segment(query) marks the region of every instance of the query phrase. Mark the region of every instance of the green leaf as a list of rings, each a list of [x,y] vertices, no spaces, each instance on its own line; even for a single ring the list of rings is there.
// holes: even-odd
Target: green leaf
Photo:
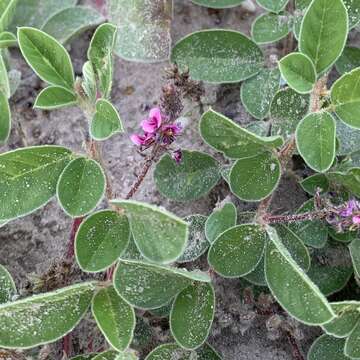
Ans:
[[[358,0],[343,0],[343,2],[348,12],[349,24],[349,30],[352,29],[359,23],[360,19],[360,1]]]
[[[340,144],[339,148],[337,150],[337,155],[348,155],[352,153],[356,152],[360,150],[360,145],[359,141],[360,135],[360,129],[355,129],[350,127],[338,119],[336,119],[336,128],[337,138]]]
[[[169,303],[159,308],[150,310],[151,314],[156,316],[157,317],[164,318],[168,318],[170,315],[171,310],[173,301],[170,301]]]
[[[70,42],[75,37],[79,36],[80,34],[104,21],[104,17],[97,11],[93,8],[82,6],[77,6],[64,9],[61,10],[48,19],[41,29],[45,32],[53,37],[63,44]]]
[[[113,52],[117,35],[117,29],[114,25],[106,23],[98,27],[94,34],[89,47],[87,55],[99,80],[99,86],[100,92],[105,99],[110,97],[112,87],[113,75]],[[121,39],[124,39],[123,35]]]
[[[148,354],[145,360],[174,360],[172,359],[181,360],[192,360],[194,357],[193,353],[187,350],[181,348],[181,347],[174,343],[175,344],[169,343],[171,344],[164,344],[157,347],[152,351]]]
[[[126,260],[144,260],[144,258],[141,254],[136,245],[132,235],[131,234],[129,243],[128,245],[124,252],[121,254],[120,258]]]
[[[196,350],[197,356],[197,360],[222,360],[221,356],[208,344],[206,342],[203,346]]]
[[[233,203],[229,202],[224,204],[221,208],[215,209],[212,213],[207,219],[205,225],[205,233],[207,240],[212,244],[218,236],[225,231],[230,228],[236,225],[237,217],[237,212],[236,208]]]
[[[358,117],[358,113],[360,108],[360,67],[340,77],[332,86],[331,91],[331,100],[332,104],[335,108],[335,112],[340,119],[346,124],[351,127],[355,128],[360,129],[360,122]]]
[[[336,68],[340,75],[343,75],[355,69],[356,68],[360,67],[360,49],[355,47],[346,46],[343,51],[341,55],[335,64]]]
[[[13,69],[8,72],[9,83],[10,87],[10,97],[12,97],[14,95],[18,88],[20,86],[22,73],[19,71],[15,69]]]
[[[292,88],[297,92],[303,94],[311,92],[313,88],[316,81],[316,70],[310,58],[302,53],[291,53],[279,60],[279,67],[282,76],[291,88]]]
[[[1,265],[0,266],[0,304],[1,304],[12,301],[13,297],[17,292],[17,290],[14,281],[12,277],[5,267]]]
[[[348,14],[342,0],[333,0],[330,2],[327,0],[313,0],[307,10],[303,19],[300,32],[299,45],[300,51],[309,57],[315,66],[317,73],[321,74],[328,70],[336,61],[342,52],[347,38],[348,30]]]
[[[302,241],[306,245],[316,248],[322,248],[326,245],[328,235],[327,231],[327,227],[322,221],[318,220],[314,220],[310,221],[304,221],[290,224],[289,227]],[[315,209],[314,204],[314,200],[310,199],[303,204],[297,211],[296,213],[299,214],[314,211]]]
[[[205,274],[198,271],[194,272],[189,272],[185,270],[138,261],[122,260],[119,263],[114,276],[114,286],[118,293],[122,297],[130,304],[141,309],[155,309],[167,304],[180,292],[190,285],[195,281],[206,282],[210,282],[210,278]]]
[[[170,155],[165,154],[157,164],[154,173],[154,178],[156,186],[161,194],[173,200],[180,201],[191,201],[196,200],[206,195],[218,182],[221,176],[219,163],[212,156],[196,151],[191,151],[183,150],[181,163],[177,164],[175,160],[172,159]]]
[[[56,186],[58,179],[64,168],[71,159],[72,155],[71,151],[63,147],[55,146],[40,146],[14,150],[0,155],[0,220],[9,220],[26,215],[36,210],[46,204],[56,194]]]
[[[9,82],[8,73],[5,62],[0,51],[0,91],[3,92],[6,97],[6,98],[10,98],[10,86]]]
[[[84,63],[82,71],[83,75],[82,87],[85,93],[88,97],[92,103],[96,103],[97,89],[96,77],[95,72],[92,63],[88,61]]]
[[[13,47],[17,45],[17,39],[15,35],[13,33],[9,32],[1,32],[0,35],[0,49],[6,48],[9,47]]]
[[[95,288],[93,283],[81,283],[51,292],[34,296],[13,302],[4,304],[0,306],[0,346],[4,348],[11,348],[22,349],[29,348],[55,341],[59,339],[71,331],[79,322],[86,312],[90,304]]]
[[[104,99],[99,99],[96,103],[96,111],[93,118],[91,122],[91,128],[90,130],[92,138],[96,140],[105,140],[109,138],[113,135],[120,132],[124,132],[124,128],[119,114],[116,109],[108,100]]]
[[[53,15],[61,10],[66,8],[75,6],[78,0],[62,0],[60,3],[59,0],[48,0],[44,1],[34,0],[25,0],[27,1],[20,0],[16,9],[15,13],[10,29],[11,31],[16,32],[17,27],[23,26],[36,27],[41,28],[46,21]]]
[[[72,217],[80,217],[89,213],[97,207],[104,194],[106,185],[106,181],[104,173],[101,167],[96,161],[82,157],[80,157],[70,162],[64,170],[59,179],[56,190],[59,203],[65,212]]]
[[[69,106],[76,105],[77,103],[77,98],[75,94],[67,89],[60,86],[49,86],[41,91],[37,97],[35,102],[34,107],[45,110],[49,110],[61,108]]]
[[[189,237],[187,245],[183,253],[176,261],[180,263],[191,262],[197,259],[202,255],[203,255],[210,245],[206,238],[205,233],[205,223],[208,217],[196,214],[185,217],[184,220],[188,223],[189,229]]]
[[[154,262],[163,263],[169,263],[178,259],[185,249],[188,238],[188,224],[181,219],[163,209],[144,203],[128,200],[113,200],[111,203],[124,209],[129,219],[131,230],[136,244],[142,255],[147,259]]]
[[[322,111],[323,112],[312,113],[306,116],[298,125],[296,131],[296,138],[297,148],[300,154],[308,166],[312,169],[319,172],[325,172],[330,169],[335,159],[336,145],[336,123],[333,117],[329,113]]]
[[[10,135],[11,129],[11,115],[10,108],[7,97],[4,92],[0,90],[0,144],[2,144],[6,143]],[[0,172],[1,174],[1,169]]]
[[[270,109],[270,116],[272,123],[271,134],[281,136],[288,140],[295,132],[298,124],[308,112],[310,103],[310,96],[306,94],[299,94],[289,87],[278,91],[274,97]]]
[[[118,351],[124,351],[130,344],[132,340],[136,322],[135,313],[133,308],[118,295],[113,286],[101,289],[94,297],[92,303],[92,312],[96,321],[98,326],[106,339],[113,348]]]
[[[237,158],[250,157],[278,147],[282,146],[284,140],[280,137],[260,137],[252,133],[241,127],[231,120],[211,109],[206,112],[203,115],[200,122],[200,131],[204,141],[216,150],[224,153],[227,157],[235,159]]]
[[[115,359],[116,360],[138,360],[139,358],[134,350],[129,349],[129,350],[126,351],[118,354],[117,355]]]
[[[267,231],[271,241],[268,242],[265,254],[265,270],[266,280],[273,295],[283,308],[293,317],[302,322],[309,325],[320,325],[328,322],[333,319],[335,315],[330,305],[314,283],[310,279],[294,260],[279,238],[274,228],[268,227]]]
[[[171,46],[171,37],[170,30],[173,11],[172,0],[110,0],[108,3],[108,12],[111,22],[118,26],[120,36],[118,38],[115,48],[116,54],[128,61],[153,62],[168,60]]]
[[[16,7],[18,3],[18,0],[1,0],[0,5],[0,32],[2,32],[6,30],[11,22],[15,13]]]
[[[333,181],[339,185],[343,186],[344,188],[352,193],[356,196],[360,196],[360,168],[352,168],[347,171],[348,172],[341,173],[343,172],[332,172],[327,174],[330,181]]]
[[[359,239],[356,239],[350,243],[349,248],[349,249],[354,270],[354,271],[357,277],[360,277],[360,243]]]
[[[329,296],[341,290],[345,287],[349,280],[353,272],[352,266],[329,266],[313,263],[308,273],[309,278],[318,286],[320,290],[325,296]]]
[[[234,7],[239,5],[245,0],[190,0],[194,3],[201,6],[217,9],[228,8]]]
[[[317,189],[321,189],[321,192],[327,192],[329,189],[329,182],[327,178],[324,174],[315,174],[306,178],[300,182],[301,187],[308,193],[311,195],[315,195]]]
[[[256,268],[253,271],[243,277],[249,282],[257,286],[267,286],[264,269],[265,264],[264,260],[265,260],[264,256],[263,256],[260,261]]]
[[[309,351],[308,356],[308,360],[349,360],[347,356],[344,355],[344,350],[345,340],[332,337],[325,334],[317,339],[312,345]]]
[[[284,9],[287,4],[289,0],[256,0],[258,4],[266,10],[270,11],[271,12],[277,13]]]
[[[211,284],[205,283],[196,283],[188,287],[178,294],[173,304],[170,316],[170,324],[171,332],[177,343],[182,347],[189,350],[193,350],[201,346],[206,340],[209,334],[213,321],[215,309],[215,293]]]
[[[28,64],[41,79],[53,85],[61,86],[73,90],[74,80],[74,73],[70,57],[65,48],[53,38],[40,30],[34,28],[22,27],[18,29],[18,40],[21,52]]]
[[[272,69],[272,70],[264,68],[258,74],[244,82],[241,87],[241,92],[240,94],[241,100],[247,112],[248,112],[254,117],[258,119],[264,119],[268,115],[273,98],[278,90],[280,85],[280,73],[278,69]]]
[[[294,22],[293,31],[296,39],[298,40],[300,35],[300,31],[302,20],[307,8],[310,4],[312,0],[295,0]]]
[[[360,318],[360,314],[359,309],[360,303],[355,301],[345,301],[343,302],[339,302],[331,303],[332,308],[337,316],[334,320],[322,326],[326,333],[330,335],[334,336],[338,338],[343,338],[348,337],[356,325]]]
[[[95,356],[92,360],[115,360],[119,353],[117,351],[109,350],[104,352],[103,352]]]
[[[90,215],[80,226],[77,232],[75,242],[75,251],[76,259],[81,269],[86,272],[99,272],[104,270],[113,264],[122,254],[128,246],[130,239],[130,228],[128,220],[125,215],[122,215],[115,211],[107,210],[103,210]]]
[[[333,227],[329,226],[328,228],[328,232],[330,236],[333,240],[338,241],[344,243],[348,243],[352,241],[353,240],[357,239],[358,233],[357,231],[347,231],[339,233]]]
[[[344,353],[347,356],[353,359],[359,359],[360,357],[360,349],[359,345],[360,337],[360,321],[359,321],[352,331],[348,338],[347,338],[345,342]]]
[[[208,261],[210,266],[223,277],[234,278],[240,277],[248,274],[254,270],[260,262],[264,252],[265,241],[267,237],[266,232],[262,229],[260,225],[254,224],[244,224],[230,228],[217,237],[217,238],[211,245],[208,255]]]
[[[181,39],[174,47],[172,51],[171,58],[172,62],[177,63],[182,70],[188,68],[190,71],[190,76],[195,80],[200,80],[212,83],[232,83],[241,81],[251,77],[258,73],[263,65],[264,59],[261,49],[256,44],[241,33],[231,30],[217,30],[213,29],[195,32]]]
[[[279,14],[269,13],[265,13],[256,18],[254,22],[252,23],[251,32],[253,40],[258,44],[266,44],[275,42],[285,37],[289,34],[291,27],[292,23],[292,19],[291,15],[287,13]]]
[[[279,183],[281,175],[281,166],[277,157],[273,154],[269,152],[264,152],[264,153],[251,157],[237,160],[230,173],[230,186],[231,192],[244,201],[259,201],[270,195],[277,187]]]
[[[98,355],[98,353],[87,353],[89,354],[79,355],[71,358],[70,360],[88,360],[92,359]]]

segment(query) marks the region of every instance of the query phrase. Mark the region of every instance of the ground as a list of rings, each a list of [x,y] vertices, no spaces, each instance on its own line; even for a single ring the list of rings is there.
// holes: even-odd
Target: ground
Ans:
[[[139,127],[139,123],[150,108],[158,102],[166,63],[152,64],[131,63],[117,58],[112,98],[121,115],[127,130],[126,134],[116,136],[104,143],[103,152],[106,166],[117,198],[124,196],[135,179],[135,174],[139,171],[142,159],[129,140],[129,135]],[[281,336],[275,340],[266,321],[268,317],[255,315],[251,307],[245,304],[243,293],[244,280],[224,280],[216,277],[215,282],[218,301],[215,323],[209,341],[223,356],[224,360],[274,360],[293,359],[293,348],[286,337]],[[18,288],[23,290],[30,274],[40,274],[48,269],[50,265],[62,258],[68,241],[72,221],[60,209],[54,200],[30,216],[12,222],[1,229],[0,238],[0,263],[6,266],[15,278]],[[87,123],[80,110],[73,108],[49,112],[33,110],[32,106],[36,95],[44,85],[22,61],[15,49],[12,53],[17,68],[22,71],[23,80],[11,103],[14,125],[8,146],[1,149],[2,151],[28,145],[53,144],[64,145],[83,153],[82,143]],[[194,5],[188,0],[175,0],[174,19],[172,32],[174,42],[192,31],[216,27],[234,29],[249,35],[251,23],[261,11],[257,5],[255,12],[249,12],[243,7],[214,11]],[[219,186],[208,196],[194,203],[183,205],[166,199],[157,192],[150,173],[135,199],[163,206],[180,216],[197,213],[208,215],[218,200],[223,200],[229,193],[225,185]],[[239,94],[240,85],[214,86],[207,85],[204,102],[240,123],[247,123],[252,119],[241,106]],[[273,206],[274,211],[293,210],[305,200],[306,196],[293,179],[288,176],[280,186]],[[194,108],[189,117],[189,123],[178,144],[183,148],[196,148],[209,150],[203,143],[197,131],[199,116],[198,110]],[[69,46],[76,72],[80,75],[91,33],[91,30],[76,40],[76,46]],[[302,328],[304,339],[299,341],[300,348],[306,353],[312,339],[321,332],[316,328],[308,329]],[[281,45],[264,48],[266,55],[281,57]],[[251,209],[252,205],[233,199],[239,211]],[[96,0],[86,0],[90,4]],[[62,358],[58,353],[55,358]]]

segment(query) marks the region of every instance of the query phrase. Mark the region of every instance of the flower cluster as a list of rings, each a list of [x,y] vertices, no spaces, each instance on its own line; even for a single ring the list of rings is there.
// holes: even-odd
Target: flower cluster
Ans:
[[[141,125],[143,132],[142,134],[135,134],[131,135],[130,139],[135,145],[147,148],[157,143],[166,146],[171,144],[175,141],[177,136],[181,134],[182,128],[179,123],[166,123],[166,117],[162,115],[159,108],[154,108],[150,110],[149,117],[141,122]],[[176,150],[172,155],[174,159],[177,163],[181,162],[182,155],[181,150]]]
[[[351,199],[343,205],[331,213],[331,216],[328,216],[327,219],[328,222],[335,227],[338,232],[351,231],[360,229],[360,202],[354,199]]]

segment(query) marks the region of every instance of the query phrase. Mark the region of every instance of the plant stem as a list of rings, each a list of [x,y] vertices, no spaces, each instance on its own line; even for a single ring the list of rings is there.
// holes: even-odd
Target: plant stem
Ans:
[[[318,210],[320,211],[307,212],[298,214],[290,215],[274,215],[268,214],[264,215],[263,220],[265,223],[270,225],[273,224],[290,223],[307,221],[311,221],[316,220],[323,219],[330,213],[326,210]]]

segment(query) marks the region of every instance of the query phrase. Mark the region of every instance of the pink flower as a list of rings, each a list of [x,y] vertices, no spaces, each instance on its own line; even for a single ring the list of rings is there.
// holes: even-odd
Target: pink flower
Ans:
[[[358,202],[355,200],[350,200],[347,204],[346,208],[345,208],[340,212],[340,216],[344,217],[348,217],[352,215],[354,211],[358,210]]]
[[[182,129],[181,125],[179,124],[170,124],[168,125],[164,125],[161,130],[162,130],[163,139],[163,143],[166,144],[170,144],[175,140],[176,136],[177,136],[181,133]]]
[[[172,153],[172,157],[174,161],[178,164],[180,164],[182,160],[182,154],[183,156],[181,149],[178,149]]]
[[[352,217],[353,224],[359,225],[360,223],[360,215],[356,215]]]
[[[159,108],[154,108],[152,109],[151,109],[149,114],[149,118],[142,121],[141,125],[145,133],[154,133],[160,128],[162,121],[162,117],[161,112]]]
[[[154,140],[154,136],[153,134],[145,133],[144,135],[134,134],[130,136],[131,141],[136,145],[141,146],[145,145],[149,145]]]

